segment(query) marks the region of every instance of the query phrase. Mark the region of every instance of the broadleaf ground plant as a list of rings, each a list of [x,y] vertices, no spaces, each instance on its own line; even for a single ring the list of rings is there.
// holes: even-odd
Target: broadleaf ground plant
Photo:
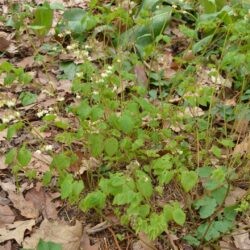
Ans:
[[[2,14],[1,19],[5,26],[13,29],[17,39],[23,33],[31,44],[34,69],[40,69],[37,74],[30,72],[30,66],[17,66],[13,60],[9,60],[10,52],[3,52],[4,61],[0,63],[1,87],[4,93],[14,88],[18,98],[1,97],[0,103],[1,115],[0,131],[7,130],[8,147],[4,150],[5,162],[18,183],[24,174],[32,183],[40,181],[48,188],[58,188],[61,198],[87,215],[95,214],[98,221],[107,220],[110,212],[117,218],[124,229],[131,230],[137,235],[144,233],[157,245],[164,241],[169,248],[188,244],[198,248],[207,245],[217,247],[220,238],[234,229],[241,219],[245,221],[249,215],[249,186],[238,183],[249,183],[249,126],[250,114],[249,99],[250,45],[249,4],[245,1],[170,1],[91,1],[85,6],[67,6],[46,2],[38,7],[28,3],[25,8],[16,3],[9,6],[9,16]],[[43,152],[53,158],[44,172],[32,169],[31,162],[36,151]],[[228,201],[236,187],[246,192],[242,200]],[[16,140],[18,135],[30,133],[36,139],[34,144],[27,139]],[[39,248],[52,247],[53,243],[40,241]],[[170,234],[177,235],[176,243],[163,237]],[[15,13],[14,9],[23,9],[20,14]],[[34,121],[38,127],[33,131]],[[46,98],[53,101],[46,103]]]

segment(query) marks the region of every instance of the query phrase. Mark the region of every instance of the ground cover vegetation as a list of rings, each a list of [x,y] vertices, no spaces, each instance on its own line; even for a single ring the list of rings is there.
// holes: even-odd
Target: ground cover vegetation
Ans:
[[[5,249],[145,249],[250,249],[249,230],[249,200],[250,136],[249,132],[250,108],[250,1],[203,0],[197,1],[163,0],[121,1],[117,0],[61,1],[28,1],[1,1],[0,30],[0,167],[1,171],[0,214],[0,241]]]

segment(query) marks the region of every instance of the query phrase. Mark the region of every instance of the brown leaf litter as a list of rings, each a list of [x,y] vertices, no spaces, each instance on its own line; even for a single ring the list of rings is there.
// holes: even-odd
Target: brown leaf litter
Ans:
[[[33,202],[26,200],[21,193],[9,192],[9,198],[12,202],[14,207],[20,211],[21,215],[27,218],[37,218],[39,215],[39,210],[34,206]]]
[[[49,219],[57,219],[57,213],[56,204],[53,202],[51,201],[55,198],[51,196],[50,193],[45,192],[43,188],[37,186],[37,187],[30,190],[25,194],[25,199],[33,203],[35,208],[41,213],[42,213],[43,217]]]
[[[23,247],[29,249],[35,249],[40,239],[42,239],[45,241],[51,241],[62,245],[62,249],[65,250],[73,249],[76,250],[80,248],[82,233],[82,224],[78,221],[77,220],[74,226],[67,225],[65,222],[57,221],[48,221],[46,218],[41,224],[39,228],[35,230],[35,231],[30,237],[26,237],[23,243]]]
[[[0,243],[5,242],[5,241],[14,239],[20,245],[21,245],[24,237],[25,231],[27,230],[31,231],[33,226],[35,225],[35,220],[33,219],[29,220],[23,221],[17,221],[12,224],[6,224],[4,228],[0,228]]]

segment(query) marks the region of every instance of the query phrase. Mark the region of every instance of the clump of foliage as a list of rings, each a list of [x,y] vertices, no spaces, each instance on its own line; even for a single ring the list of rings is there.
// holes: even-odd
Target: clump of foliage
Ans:
[[[83,212],[95,210],[97,214],[105,213],[105,208],[111,208],[123,225],[131,227],[136,233],[145,232],[151,239],[155,239],[168,230],[177,231],[180,236],[194,246],[199,246],[205,243],[215,241],[233,228],[237,215],[242,209],[241,202],[226,207],[225,201],[236,179],[242,177],[236,166],[244,167],[244,160],[229,153],[225,162],[223,152],[231,152],[237,142],[228,129],[227,124],[231,124],[243,117],[250,120],[249,105],[250,40],[249,7],[245,1],[197,1],[145,0],[139,3],[117,1],[104,3],[92,0],[87,10],[76,8],[65,9],[60,5],[45,4],[35,9],[33,22],[28,25],[20,24],[22,17],[6,21],[18,30],[25,27],[27,31],[41,38],[45,37],[51,29],[54,11],[59,10],[64,12],[55,28],[57,43],[44,43],[37,52],[38,57],[46,53],[56,56],[60,53],[72,53],[74,60],[60,63],[59,68],[61,73],[58,78],[72,80],[72,92],[78,99],[73,104],[62,104],[62,109],[77,120],[77,125],[72,127],[52,113],[40,113],[41,118],[44,124],[43,131],[49,130],[52,126],[59,128],[54,140],[62,146],[61,152],[54,154],[50,169],[42,178],[45,186],[50,186],[51,180],[56,177],[58,187],[61,193],[61,198],[72,204],[77,204]],[[177,27],[185,41],[184,48],[177,52],[174,56],[179,69],[172,78],[165,78],[163,70],[156,71],[149,65],[161,56],[163,47],[174,48],[175,42],[173,35],[167,32],[173,19],[177,23]],[[31,179],[36,177],[36,173],[25,170],[31,159],[31,151],[25,143],[18,148],[14,147],[7,152],[5,162],[12,166],[12,172],[17,176],[20,171],[26,172]],[[5,62],[0,65],[0,73],[4,75],[4,86],[19,83],[27,86],[33,79],[20,68],[16,68],[12,64]],[[71,171],[71,166],[80,160],[75,151],[76,141],[85,154],[97,159],[98,166],[86,170],[87,178]],[[24,127],[24,121],[19,121],[10,125],[2,120],[3,126],[8,128],[8,141]],[[134,73],[134,66],[143,65],[148,66],[148,83],[142,83]],[[224,102],[227,88],[240,93],[235,106],[229,106]],[[24,107],[36,101],[36,95],[26,91],[19,96]],[[178,105],[170,100],[178,95]],[[194,115],[197,109],[203,112],[199,115]],[[200,76],[206,72],[207,81]],[[97,47],[102,45],[103,54]]]

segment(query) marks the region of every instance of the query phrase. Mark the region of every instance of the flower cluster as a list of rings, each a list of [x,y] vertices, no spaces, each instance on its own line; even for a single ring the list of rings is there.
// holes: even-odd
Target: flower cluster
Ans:
[[[64,31],[63,33],[59,33],[58,36],[58,37],[62,38],[67,35],[71,35],[71,31],[69,30]]]
[[[44,145],[42,148],[43,151],[52,151],[53,149],[53,145]]]
[[[73,53],[77,60],[92,60],[92,59],[89,54],[89,49],[90,49],[92,48],[88,45],[85,45],[83,49],[80,48],[79,43],[75,42],[76,43],[73,43],[67,46],[67,50],[72,53]]]
[[[17,111],[15,111],[10,114],[6,114],[1,117],[2,123],[9,123],[11,121],[16,119],[20,117],[20,113]]]
[[[96,82],[99,83],[104,83],[104,80],[110,76],[113,72],[113,66],[109,65],[105,71],[101,73],[101,78]]]
[[[47,110],[42,110],[38,112],[37,113],[37,117],[39,117],[40,118],[49,113],[49,111]]]
[[[14,99],[7,99],[9,100],[2,99],[4,100],[0,100],[0,107],[3,107],[5,105],[9,107],[11,107],[15,106],[16,102],[16,100]]]

